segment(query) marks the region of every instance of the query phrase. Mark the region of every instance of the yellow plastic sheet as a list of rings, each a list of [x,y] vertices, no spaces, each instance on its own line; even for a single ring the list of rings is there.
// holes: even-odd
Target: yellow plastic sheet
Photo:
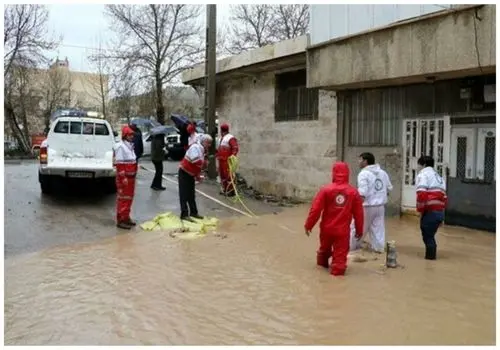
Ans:
[[[171,212],[167,212],[162,214],[157,215],[153,220],[145,222],[139,226],[146,231],[168,231],[172,237],[183,239],[195,239],[204,236],[207,232],[211,232],[216,230],[219,220],[216,218],[205,218],[201,220],[192,218],[193,222],[183,221],[176,215]]]

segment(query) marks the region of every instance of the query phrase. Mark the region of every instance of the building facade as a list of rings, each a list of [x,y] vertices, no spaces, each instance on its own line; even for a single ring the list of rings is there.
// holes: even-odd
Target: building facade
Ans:
[[[415,179],[417,171],[417,159],[425,153],[436,158],[436,168],[447,181],[449,201],[445,222],[495,231],[496,58],[496,5],[455,6],[450,9],[417,8],[423,15],[403,5],[385,9],[385,22],[375,16],[379,5],[346,5],[344,12],[336,11],[341,16],[346,13],[368,14],[365,26],[354,26],[347,20],[335,30],[339,20],[325,6],[337,7],[342,5],[311,5],[311,37],[299,38],[219,61],[217,69],[217,109],[220,115],[232,124],[233,131],[242,142],[242,173],[255,187],[271,193],[309,198],[320,184],[328,182],[332,160],[345,160],[351,167],[351,182],[355,184],[359,153],[370,151],[390,175],[394,186],[388,207],[388,214],[412,213],[415,209]],[[184,73],[183,80],[189,84],[203,84],[203,66]]]
[[[46,69],[24,68],[20,67],[13,69],[13,84],[11,88],[15,108],[22,115],[26,115],[27,122],[30,134],[36,134],[43,133],[46,126],[48,116],[58,108],[67,108],[72,107],[103,112],[103,97],[105,107],[108,103],[109,85],[109,79],[107,75],[95,74],[70,70],[68,59],[62,60],[57,59]],[[6,120],[4,121],[6,137],[11,139],[11,129]]]
[[[336,38],[308,47],[308,87],[336,90],[339,99],[338,120],[338,148],[342,158],[354,165],[357,157],[363,150],[370,149],[390,172],[396,192],[391,197],[391,206],[394,212],[415,210],[415,178],[417,170],[416,160],[423,154],[435,156],[437,169],[447,181],[449,202],[446,218],[448,223],[495,230],[495,192],[496,174],[495,170],[496,64],[496,5],[477,5],[456,7],[401,21],[360,33]]]

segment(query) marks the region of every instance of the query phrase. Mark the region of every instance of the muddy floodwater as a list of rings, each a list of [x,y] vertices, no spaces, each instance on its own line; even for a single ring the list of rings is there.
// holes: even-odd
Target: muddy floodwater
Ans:
[[[14,256],[5,261],[5,344],[59,344],[63,345],[148,344],[205,345],[214,344],[357,344],[362,345],[495,344],[495,238],[493,234],[447,227],[440,230],[438,240],[438,261],[425,261],[417,223],[414,219],[391,219],[387,221],[388,238],[396,240],[400,268],[383,270],[383,259],[363,252],[366,262],[351,262],[345,278],[333,278],[326,271],[315,267],[315,251],[317,247],[317,230],[309,239],[304,235],[302,227],[307,208],[300,207],[257,219],[242,218],[225,220],[220,229],[228,237],[212,235],[190,241],[173,239],[166,234],[137,231],[94,243],[59,247],[32,254]]]

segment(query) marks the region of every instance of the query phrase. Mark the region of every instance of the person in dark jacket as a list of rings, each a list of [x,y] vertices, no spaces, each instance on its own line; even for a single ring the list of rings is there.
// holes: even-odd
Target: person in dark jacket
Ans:
[[[159,134],[152,136],[151,147],[151,159],[154,165],[155,169],[155,175],[151,187],[153,190],[162,191],[166,189],[166,188],[162,186],[163,164],[165,157],[164,149],[165,145],[165,135]]]
[[[138,162],[143,153],[143,146],[142,133],[140,129],[134,124],[129,124],[129,126],[134,132],[133,144],[134,146],[134,151],[136,155]]]

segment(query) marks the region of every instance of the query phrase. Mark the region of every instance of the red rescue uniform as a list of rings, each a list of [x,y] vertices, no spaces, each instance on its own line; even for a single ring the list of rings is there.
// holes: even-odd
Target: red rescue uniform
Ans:
[[[338,162],[334,164],[332,171],[332,183],[322,187],[313,200],[305,226],[306,231],[310,232],[321,216],[320,231],[320,244],[317,254],[317,264],[328,269],[328,259],[332,257],[332,263],[330,271],[332,275],[344,275],[347,267],[347,255],[349,251],[350,243],[350,225],[353,218],[355,223],[356,237],[361,238],[363,231],[363,201],[356,188],[352,186],[348,183],[349,175],[349,169],[347,164],[343,162]]]
[[[117,191],[116,214],[117,224],[126,224],[131,223],[130,213],[135,191],[135,182],[138,168],[133,143],[123,140],[118,143],[114,151],[116,172],[116,185]],[[131,129],[125,126],[122,131],[123,135],[133,133]]]
[[[229,168],[228,159],[231,155],[237,156],[239,151],[239,146],[236,138],[232,134],[226,133],[221,137],[217,153],[217,158],[219,162],[219,174],[221,182],[222,187],[222,191],[227,194],[231,194],[234,193],[234,187],[230,177],[230,172]],[[221,125],[221,130],[224,130],[224,123],[222,127]]]

